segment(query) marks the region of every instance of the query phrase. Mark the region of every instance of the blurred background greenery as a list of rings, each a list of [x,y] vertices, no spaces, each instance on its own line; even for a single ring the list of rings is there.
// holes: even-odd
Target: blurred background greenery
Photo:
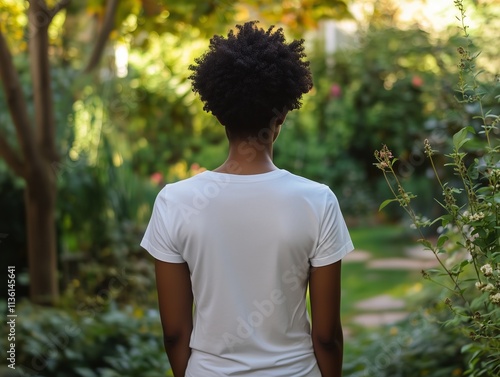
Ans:
[[[371,259],[406,258],[405,249],[413,245],[415,237],[396,205],[379,212],[377,207],[390,196],[382,175],[374,167],[373,151],[387,143],[400,160],[398,173],[417,198],[417,211],[435,216],[441,209],[433,200],[439,189],[429,181],[429,168],[424,161],[423,140],[427,139],[446,152],[453,134],[467,122],[474,123],[475,104],[461,108],[455,98],[459,57],[456,51],[461,42],[453,1],[400,0],[317,0],[179,1],[143,0],[31,1],[5,0],[0,3],[1,72],[8,72],[10,55],[16,75],[2,75],[0,104],[0,243],[2,264],[16,266],[17,311],[22,318],[17,327],[17,370],[29,376],[166,376],[169,369],[161,340],[151,260],[138,245],[150,215],[155,196],[163,185],[216,167],[225,159],[226,141],[223,128],[207,113],[190,89],[188,65],[208,47],[209,38],[215,33],[224,34],[237,23],[258,19],[263,27],[281,26],[289,38],[304,38],[314,77],[314,89],[304,97],[302,110],[290,113],[275,147],[275,162],[279,167],[329,185],[339,198],[357,249],[368,252]],[[364,259],[344,264],[344,320],[347,330],[345,376],[459,376],[468,362],[460,353],[464,338],[442,327],[441,290],[420,279],[419,271],[400,268],[372,270]],[[473,40],[482,52],[477,62],[484,71],[480,79],[485,90],[484,105],[498,110],[496,77],[500,64],[498,52],[499,8],[494,0],[466,1]],[[358,301],[386,294],[404,301],[404,313],[413,313],[400,322],[374,328],[355,321]],[[51,200],[46,218],[38,220],[53,231],[53,242],[35,237],[30,229],[38,227],[29,208]],[[35,200],[28,194],[47,184],[49,193]],[[30,8],[44,4],[38,11],[46,23],[28,17]],[[41,277],[35,273],[39,260],[52,260]],[[43,119],[49,105],[52,109],[54,130]],[[53,148],[38,133],[46,128]],[[27,106],[16,108],[12,99],[22,98]],[[49,80],[39,87],[35,71]],[[46,45],[39,37],[43,31],[49,37]],[[54,99],[37,105],[37,97]],[[21,112],[30,121],[23,129]],[[33,157],[28,153],[30,142],[35,150]],[[50,64],[43,70],[43,55]],[[6,335],[0,341],[4,349]]]

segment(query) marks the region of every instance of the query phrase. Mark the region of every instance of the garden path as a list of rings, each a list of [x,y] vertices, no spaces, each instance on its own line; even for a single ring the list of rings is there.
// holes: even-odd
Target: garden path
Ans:
[[[383,294],[358,302],[355,307],[361,312],[352,321],[354,324],[366,327],[373,327],[390,324],[394,323],[405,318],[409,314],[405,309],[406,305],[404,300],[393,297],[387,294]],[[433,254],[419,245],[404,249],[405,258],[373,258],[370,252],[362,250],[355,250],[344,258],[344,263],[361,262],[365,262],[370,269],[383,269],[387,270],[394,269],[421,270],[436,267],[438,263]],[[349,332],[347,328],[347,336]]]

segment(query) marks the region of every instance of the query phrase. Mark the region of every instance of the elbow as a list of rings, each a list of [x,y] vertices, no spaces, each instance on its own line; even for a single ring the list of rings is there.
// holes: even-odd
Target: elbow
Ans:
[[[165,334],[163,336],[163,341],[165,348],[174,346],[180,342],[181,336],[177,334],[173,334],[169,335]]]
[[[317,339],[313,338],[313,345],[316,347],[323,348],[321,349],[333,351],[334,350],[339,350],[343,349],[343,343],[342,339],[335,339],[337,338],[325,340],[327,339]]]
[[[165,347],[172,347],[180,343],[186,342],[190,342],[189,341],[191,333],[191,329],[187,328],[183,329],[180,329],[176,331],[165,332],[164,330],[163,335],[163,340]]]
[[[313,332],[312,336],[312,340],[315,347],[319,347],[326,350],[343,350],[343,333],[341,328],[337,328],[335,332],[327,334],[319,334]]]

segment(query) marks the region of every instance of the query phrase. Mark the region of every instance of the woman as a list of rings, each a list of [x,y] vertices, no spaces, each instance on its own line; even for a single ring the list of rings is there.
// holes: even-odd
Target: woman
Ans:
[[[303,40],[286,43],[282,30],[257,28],[256,21],[237,26],[237,32],[230,31],[227,37],[213,36],[208,51],[191,66],[193,90],[200,95],[205,110],[211,112],[225,128],[229,144],[228,157],[218,168],[166,186],[157,197],[151,219],[141,244],[155,259],[158,297],[166,351],[175,376],[200,377],[242,376],[319,377],[340,377],[342,367],[343,339],[340,319],[341,259],[354,248],[335,196],[327,186],[292,174],[275,166],[272,160],[273,145],[289,111],[300,108],[302,95],[313,87],[308,62],[304,61]],[[312,327],[306,309],[306,290],[309,285]]]

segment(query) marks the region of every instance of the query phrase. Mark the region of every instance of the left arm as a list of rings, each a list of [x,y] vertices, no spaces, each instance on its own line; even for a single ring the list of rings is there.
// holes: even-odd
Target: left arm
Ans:
[[[155,264],[156,280],[160,313],[163,331],[165,349],[175,377],[184,377],[186,369],[191,352],[189,345],[193,324],[192,312],[193,306],[193,297],[189,270],[187,263],[170,263],[161,261],[156,259]]]
[[[309,284],[311,308],[312,332],[311,333],[314,351],[322,377],[342,377],[343,349],[343,335],[340,315],[341,293],[341,261],[337,262],[323,267],[312,267],[310,275]]]

